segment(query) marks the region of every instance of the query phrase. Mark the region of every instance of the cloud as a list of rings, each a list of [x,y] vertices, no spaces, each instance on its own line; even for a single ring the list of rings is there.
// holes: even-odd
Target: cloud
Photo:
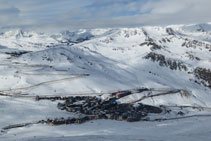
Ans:
[[[9,7],[11,8],[6,8],[0,9],[0,15],[8,15],[6,16],[14,15],[18,15],[20,12],[20,10],[14,7]]]
[[[19,27],[27,27],[42,28],[46,29],[46,27],[54,29],[56,28],[60,29],[69,28],[84,28],[107,27],[126,27],[146,25],[169,24],[192,23],[210,22],[211,20],[209,13],[211,13],[211,7],[210,9],[211,1],[209,0],[19,0],[17,3],[17,0],[0,0],[0,26]]]
[[[176,13],[183,10],[188,6],[186,2],[185,1],[185,0],[183,2],[179,2],[179,0],[178,1],[168,0],[169,1],[165,0],[160,0],[162,1],[151,1],[147,2],[144,6],[142,6],[140,10],[143,12],[144,11],[150,11],[148,10],[152,11],[149,13],[154,14],[171,14]]]
[[[15,19],[18,19],[20,12],[20,10],[18,8],[14,7],[7,7],[9,6],[2,7],[2,4],[0,7],[0,25],[3,25],[8,24],[12,22],[14,22]]]
[[[176,0],[178,1],[172,0],[167,0],[153,1],[151,0],[143,6],[142,6],[140,10],[143,11],[149,10],[150,12],[151,13],[147,14],[149,16],[148,19],[149,22],[154,22],[157,23],[154,21],[153,21],[153,17],[157,17],[157,19],[156,19],[158,23],[169,23],[173,24],[182,23],[193,23],[207,22],[211,21],[211,17],[210,17],[209,13],[211,13],[210,4],[211,6],[211,1],[209,0]]]

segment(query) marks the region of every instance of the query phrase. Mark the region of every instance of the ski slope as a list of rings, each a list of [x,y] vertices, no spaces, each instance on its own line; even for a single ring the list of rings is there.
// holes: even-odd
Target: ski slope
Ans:
[[[18,123],[31,122],[49,118],[74,116],[69,113],[57,109],[57,101],[35,101],[35,96],[59,96],[82,95],[100,95],[105,98],[111,92],[122,90],[132,90],[138,88],[147,88],[151,91],[140,93],[134,93],[119,100],[120,103],[140,102],[151,105],[158,106],[165,105],[171,109],[172,113],[163,116],[169,118],[177,117],[176,113],[181,110],[176,106],[188,106],[183,111],[187,116],[198,115],[209,115],[211,104],[211,81],[210,77],[211,73],[211,23],[191,25],[148,26],[133,28],[83,29],[76,31],[63,31],[57,34],[39,33],[32,31],[24,31],[20,29],[3,32],[0,37],[0,112],[2,117],[0,120],[0,127]],[[86,137],[92,140],[108,140],[113,137],[116,140],[123,140],[122,135],[127,135],[128,140],[136,140],[140,139],[147,140],[161,139],[166,140],[175,140],[183,136],[187,140],[208,140],[210,136],[209,121],[206,126],[206,123],[211,117],[195,117],[173,121],[129,123],[123,122],[102,120],[89,122],[82,125],[74,125],[57,127],[53,127],[46,125],[34,125],[13,130],[0,134],[0,140],[14,140],[16,136],[20,140],[35,140],[35,135],[40,140],[56,140],[63,136],[72,136],[76,140],[82,140]],[[153,138],[149,137],[151,130],[155,131],[160,128],[160,132],[154,134]],[[190,107],[206,107],[201,110]],[[170,131],[170,134],[163,136],[165,131]],[[139,132],[144,132],[143,137],[140,138]],[[206,135],[198,136],[202,131]],[[62,137],[63,141],[68,139],[66,137]],[[122,126],[123,131],[118,133]],[[171,92],[175,90],[180,90],[177,92]],[[202,124],[197,123],[199,119]],[[195,127],[199,125],[199,130]]]

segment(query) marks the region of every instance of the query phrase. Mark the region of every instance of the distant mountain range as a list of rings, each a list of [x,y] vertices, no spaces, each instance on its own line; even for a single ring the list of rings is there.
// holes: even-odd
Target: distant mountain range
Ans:
[[[157,26],[148,26],[133,28],[118,28],[79,30],[74,32],[66,31],[56,34],[37,33],[32,31],[12,30],[0,34],[0,45],[1,53],[9,55],[11,62],[32,65],[49,66],[43,69],[49,71],[57,70],[58,71],[66,71],[70,73],[81,74],[85,73],[91,76],[85,80],[81,80],[74,84],[79,91],[101,91],[113,89],[124,89],[137,87],[160,88],[172,88],[185,89],[192,92],[194,96],[205,104],[210,103],[211,98],[210,94],[211,90],[211,23],[205,23],[207,24],[187,25]],[[26,83],[34,83],[26,79],[20,80]]]

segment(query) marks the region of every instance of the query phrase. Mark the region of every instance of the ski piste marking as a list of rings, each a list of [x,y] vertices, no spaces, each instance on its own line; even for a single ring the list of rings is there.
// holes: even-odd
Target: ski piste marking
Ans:
[[[42,82],[31,86],[18,88],[5,90],[0,90],[0,93],[4,94],[5,93],[6,94],[10,92],[10,93],[14,91],[22,90],[25,91],[23,90],[28,90],[33,88],[38,87],[42,85],[51,84],[60,82],[65,81],[73,80],[79,78],[85,77],[88,76],[87,74],[85,75],[80,75],[72,77],[62,78],[64,79],[59,79],[48,81]]]

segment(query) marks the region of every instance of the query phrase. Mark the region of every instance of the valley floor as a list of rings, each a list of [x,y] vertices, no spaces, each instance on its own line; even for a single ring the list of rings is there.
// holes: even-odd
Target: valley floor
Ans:
[[[131,123],[119,121],[104,120],[100,120],[89,122],[79,125],[75,125],[59,126],[53,127],[46,125],[34,125],[26,128],[16,129],[10,131],[6,134],[1,135],[0,140],[5,141],[5,140],[10,141],[20,140],[25,141],[56,141],[60,140],[65,141],[84,141],[82,140],[91,141],[143,141],[176,141],[180,140],[187,141],[209,141],[211,132],[211,117],[203,117],[201,118],[192,118],[176,120],[171,121],[155,122],[139,122]]]

